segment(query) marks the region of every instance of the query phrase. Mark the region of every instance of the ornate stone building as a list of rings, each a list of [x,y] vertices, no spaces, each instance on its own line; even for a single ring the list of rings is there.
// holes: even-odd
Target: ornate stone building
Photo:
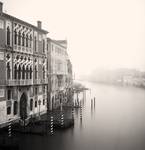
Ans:
[[[3,5],[4,4],[0,3],[0,125],[9,121],[9,120],[26,119],[34,115],[38,115],[41,113],[46,112],[47,108],[47,88],[48,84],[47,75],[47,45],[46,36],[48,32],[41,28],[41,23],[39,20],[37,27],[7,14],[3,13]]]
[[[67,42],[65,41],[58,41],[47,38],[48,48],[48,77],[49,84],[48,82],[49,102],[49,106],[50,110],[54,109],[60,106],[61,102],[64,106],[66,102],[67,103],[70,97],[70,93],[72,85],[72,66],[68,56],[67,49]]]

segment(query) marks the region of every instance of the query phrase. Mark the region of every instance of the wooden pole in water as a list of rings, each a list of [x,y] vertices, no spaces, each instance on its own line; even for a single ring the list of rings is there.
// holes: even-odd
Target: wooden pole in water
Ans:
[[[11,137],[12,136],[11,129],[11,122],[9,122],[8,125],[8,137]]]
[[[65,115],[61,114],[61,127],[65,126],[64,125],[64,116]]]
[[[95,106],[95,96],[94,98],[94,108]]]
[[[93,100],[91,98],[91,109],[93,105]]]
[[[52,136],[54,132],[54,128],[53,123],[54,125],[53,120],[53,116],[51,116],[50,125],[50,133]]]

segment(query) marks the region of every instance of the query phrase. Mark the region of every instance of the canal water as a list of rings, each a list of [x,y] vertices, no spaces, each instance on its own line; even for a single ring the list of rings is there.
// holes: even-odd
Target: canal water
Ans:
[[[26,135],[20,136],[20,149],[25,150],[145,150],[145,91],[144,89],[129,87],[123,87],[107,85],[91,83],[84,83],[87,87],[91,89],[86,92],[86,98],[84,101],[82,112],[82,120],[80,120],[80,109],[75,109],[75,124],[74,128],[72,128],[62,131],[54,131],[54,136],[42,136],[30,135],[32,136]],[[95,96],[95,105],[94,102],[91,106],[91,99],[94,99]],[[82,99],[81,93],[79,98]]]

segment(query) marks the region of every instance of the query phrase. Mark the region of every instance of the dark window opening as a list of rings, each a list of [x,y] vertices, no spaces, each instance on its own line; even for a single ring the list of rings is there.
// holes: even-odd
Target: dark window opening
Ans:
[[[28,33],[26,36],[26,47],[28,47]]]
[[[37,107],[37,101],[35,101],[35,107]]]
[[[35,79],[37,79],[37,67],[35,65]]]
[[[11,113],[11,107],[7,107],[7,115],[10,115]]]
[[[30,66],[30,79],[32,79],[32,68]]]
[[[26,72],[26,79],[28,79],[29,71],[29,69],[27,65]]]
[[[10,29],[11,28],[7,27],[7,45],[10,45]]]
[[[43,99],[43,105],[45,105],[45,99]]]
[[[18,37],[18,44],[20,47],[21,43],[21,32],[19,30]]]
[[[19,65],[18,72],[18,79],[21,79],[21,67]]]
[[[11,72],[10,65],[11,64],[7,63],[7,79],[10,79],[11,77]]]
[[[12,95],[12,91],[10,90],[8,90],[7,93],[7,99],[10,100]]]
[[[32,36],[30,34],[30,49],[32,46]]]
[[[17,31],[15,29],[14,34],[14,44],[17,45]]]
[[[15,64],[14,69],[14,79],[17,79],[17,66]]]
[[[14,103],[14,114],[15,116],[18,112],[18,102],[16,100]]]
[[[30,99],[30,111],[34,110],[33,109],[33,99]]]
[[[25,79],[25,66],[23,66],[22,73],[22,79]]]
[[[22,46],[25,46],[25,35],[23,31],[22,38]]]

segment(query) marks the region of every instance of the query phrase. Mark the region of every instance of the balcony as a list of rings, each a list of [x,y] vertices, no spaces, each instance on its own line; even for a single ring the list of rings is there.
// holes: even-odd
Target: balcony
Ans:
[[[48,84],[48,79],[34,79],[34,84]]]
[[[33,80],[31,79],[23,79],[19,80],[15,79],[17,80],[7,80],[7,85],[10,86],[21,86],[32,85],[33,84]]]

